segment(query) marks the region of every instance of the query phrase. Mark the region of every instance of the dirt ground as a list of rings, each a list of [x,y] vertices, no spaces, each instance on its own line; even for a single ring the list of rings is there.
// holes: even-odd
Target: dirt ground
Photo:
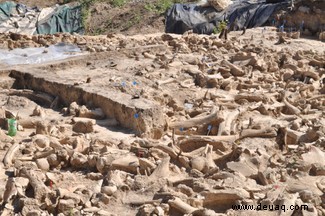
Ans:
[[[217,35],[198,35],[188,32],[183,35],[163,34],[162,16],[155,16],[154,12],[145,14],[143,4],[129,4],[124,7],[112,9],[110,4],[100,2],[91,7],[89,32],[99,36],[60,34],[31,36],[12,34],[0,34],[1,49],[10,50],[18,48],[37,48],[42,50],[41,55],[48,56],[51,45],[74,44],[80,48],[80,52],[64,52],[70,58],[34,64],[10,64],[0,60],[0,155],[2,159],[0,166],[0,215],[77,215],[156,216],[267,215],[315,215],[325,216],[325,44],[315,38],[300,37],[294,33],[278,33],[274,27],[248,29],[244,35],[240,32],[230,32],[227,40],[219,39]],[[13,118],[17,119],[17,134],[9,137],[7,120]],[[20,1],[26,4],[42,7],[52,5],[55,1]],[[26,61],[33,54],[22,52],[20,56]],[[256,211],[257,206],[266,206],[266,210]],[[244,205],[251,210],[233,209]]]
[[[52,37],[39,35],[37,40],[23,36],[13,43],[7,43],[11,35],[2,35],[3,45],[18,47],[23,44],[36,47],[43,46],[34,42],[46,40],[47,46],[58,42],[75,43],[83,50],[83,55],[60,61],[31,65],[7,65],[2,63],[1,99],[2,107],[1,154],[3,158],[0,189],[3,195],[2,215],[10,215],[14,212],[25,215],[91,215],[261,215],[258,211],[232,210],[233,205],[252,205],[285,206],[287,215],[324,215],[325,161],[324,75],[325,53],[324,42],[302,38],[293,39],[290,34],[282,36],[280,41],[275,28],[258,28],[249,30],[243,35],[239,32],[231,32],[227,40],[189,33],[182,35],[173,35],[160,33],[129,36],[114,34],[99,36],[56,35]],[[6,135],[6,119],[13,117],[18,118],[18,133],[13,137]],[[263,215],[280,215],[283,210],[263,211]],[[290,205],[299,205],[299,210],[290,210]],[[308,211],[301,208],[302,204],[308,206]]]

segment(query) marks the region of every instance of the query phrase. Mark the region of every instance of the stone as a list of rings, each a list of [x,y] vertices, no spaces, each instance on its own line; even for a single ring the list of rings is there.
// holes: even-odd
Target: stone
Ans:
[[[78,205],[82,200],[82,199],[79,194],[74,193],[70,192],[69,192],[64,195],[64,199],[69,200],[73,200],[75,205]]]
[[[76,102],[72,102],[69,107],[68,110],[69,110],[69,114],[75,116],[79,116],[79,106]]]
[[[94,126],[96,123],[96,121],[92,119],[82,118],[73,118],[74,125],[73,126],[73,131],[79,133],[89,133],[94,132]]]
[[[50,143],[50,140],[45,136],[37,136],[37,137],[34,142],[35,142],[38,147],[43,148],[49,147]]]
[[[52,154],[47,157],[47,158],[49,165],[53,167],[57,167],[59,165],[61,161],[59,159],[56,154]]]
[[[44,109],[38,105],[34,108],[32,115],[32,116],[36,116],[45,117],[46,114],[45,113]]]
[[[41,158],[36,160],[36,165],[37,163],[38,168],[44,171],[48,171],[50,168],[50,166],[46,158]]]
[[[111,185],[109,186],[103,186],[101,190],[101,192],[109,196],[112,196],[117,190],[117,189],[116,185]]]
[[[36,134],[44,134],[44,135],[48,134],[47,127],[47,125],[43,122],[37,122],[36,125]]]
[[[75,206],[75,203],[73,199],[60,199],[58,205],[58,210],[60,213],[64,213],[65,215],[69,215],[71,211]]]
[[[208,0],[208,4],[213,7],[218,11],[222,11],[228,7],[231,3],[231,1],[227,0]]]
[[[325,31],[324,31],[320,33],[319,36],[319,40],[324,41],[325,41]]]
[[[193,158],[191,161],[191,166],[192,168],[197,170],[201,172],[207,168],[206,161],[207,160],[203,157],[196,157],[198,158]]]
[[[70,162],[72,166],[77,167],[83,167],[88,162],[88,158],[84,155],[80,153],[76,152],[75,151],[71,157]]]

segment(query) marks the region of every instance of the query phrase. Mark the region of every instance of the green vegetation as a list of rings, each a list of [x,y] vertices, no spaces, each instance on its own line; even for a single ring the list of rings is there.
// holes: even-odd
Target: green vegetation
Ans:
[[[222,32],[221,31],[227,27],[227,22],[226,21],[223,21],[219,22],[217,27],[215,27],[213,32],[214,34],[218,34]]]
[[[110,0],[110,4],[115,7],[121,7],[125,5],[125,4],[129,2],[129,0]]]
[[[90,11],[91,6],[95,4],[97,2],[106,2],[110,4],[114,7],[122,7],[124,6],[132,0],[64,0],[64,4],[72,2],[79,2],[82,8],[82,22],[85,27],[86,32],[89,32],[89,28],[88,24],[89,22],[89,18],[91,14],[91,9]],[[158,15],[162,14],[175,3],[182,3],[189,2],[186,0],[145,0],[144,4],[144,8],[148,11],[155,13]],[[134,15],[130,20],[125,23],[125,28],[123,29],[127,29],[140,22],[141,20],[141,14],[134,14]],[[104,33],[104,29],[101,28],[95,29],[92,31],[95,35]],[[109,23],[105,23],[105,27],[111,25],[111,21],[107,22]]]
[[[157,1],[148,3],[145,5],[145,9],[152,12],[159,13],[163,13],[175,3],[183,3],[187,1],[183,0],[159,0]]]

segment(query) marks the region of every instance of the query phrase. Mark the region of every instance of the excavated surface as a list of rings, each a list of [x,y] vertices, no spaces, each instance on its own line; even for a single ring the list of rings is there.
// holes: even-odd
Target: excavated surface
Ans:
[[[258,28],[242,34],[238,32],[230,32],[227,42],[214,36],[199,36],[187,32],[184,36],[164,34],[140,35],[129,37],[116,34],[95,37],[83,36],[56,35],[46,40],[47,45],[62,42],[75,43],[89,54],[39,65],[3,65],[1,86],[2,120],[1,140],[3,161],[1,173],[4,212],[20,212],[24,216],[32,209],[36,214],[89,215],[216,215],[258,215],[257,211],[232,211],[232,205],[240,204],[263,205],[308,205],[309,210],[286,210],[286,214],[302,214],[325,215],[324,205],[325,179],[325,131],[324,106],[325,52],[324,43],[315,40],[293,39],[291,35],[279,36],[273,28]],[[7,137],[5,119],[16,114],[19,129],[15,137]],[[11,44],[11,49],[21,44],[40,47],[45,36],[37,36],[39,40],[23,37]],[[278,215],[283,210],[262,212],[266,215]]]

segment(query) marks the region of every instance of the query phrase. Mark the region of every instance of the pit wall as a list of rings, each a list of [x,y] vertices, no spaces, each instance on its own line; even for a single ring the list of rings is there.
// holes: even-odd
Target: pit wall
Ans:
[[[75,101],[76,102],[81,105],[92,105],[101,108],[107,117],[116,119],[119,124],[123,127],[132,129],[138,134],[157,139],[161,138],[164,125],[164,120],[162,111],[157,103],[144,99],[134,99],[129,95],[119,92],[108,90],[104,90],[100,92],[97,92],[92,89],[87,89],[87,87],[77,86],[61,83],[49,80],[43,77],[36,77],[38,76],[30,73],[16,70],[12,70],[10,76],[16,79],[15,86],[19,88],[28,89],[44,92],[55,97],[59,96],[61,102],[66,106]]]

